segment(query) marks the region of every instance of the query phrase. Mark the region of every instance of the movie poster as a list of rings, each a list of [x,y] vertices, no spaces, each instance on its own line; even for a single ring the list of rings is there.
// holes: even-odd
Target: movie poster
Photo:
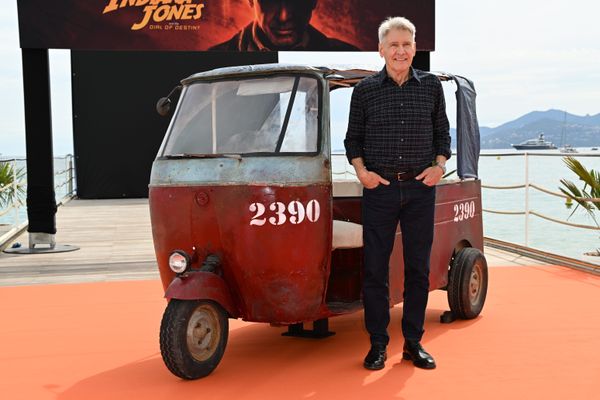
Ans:
[[[185,51],[377,51],[377,27],[387,16],[406,16],[417,26],[417,48],[423,51],[434,51],[434,0],[235,0],[18,0],[21,48],[61,48],[99,50],[162,50]]]

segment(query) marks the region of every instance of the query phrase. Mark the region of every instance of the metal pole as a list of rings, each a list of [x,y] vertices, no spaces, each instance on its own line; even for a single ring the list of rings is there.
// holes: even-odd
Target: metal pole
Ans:
[[[212,148],[213,154],[217,154],[217,147],[216,114],[216,92],[217,86],[213,83],[211,95],[211,109],[212,131]]]
[[[525,167],[525,246],[528,247],[529,237],[529,170],[528,153],[526,152],[524,153]]]
[[[20,225],[19,216],[19,208],[20,202],[18,198],[17,166],[17,162],[16,157],[13,161],[13,201],[12,199],[13,206],[15,210],[15,228],[19,226]]]
[[[70,155],[67,155],[68,159],[68,182],[67,187],[69,196],[72,196],[73,192],[73,168],[72,155],[68,154]]]
[[[43,238],[56,233],[56,203],[54,183],[54,169],[51,114],[50,95],[49,62],[48,49],[40,49],[22,48],[22,55],[25,116],[27,165],[27,201],[28,233],[40,233]]]

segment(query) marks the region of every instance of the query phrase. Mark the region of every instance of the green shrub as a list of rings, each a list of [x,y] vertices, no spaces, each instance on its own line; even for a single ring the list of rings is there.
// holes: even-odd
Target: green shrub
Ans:
[[[0,191],[0,209],[7,207],[12,203],[16,201],[22,201],[26,195],[24,180],[25,174],[25,168],[19,168],[15,171],[12,162],[0,162]],[[14,181],[16,177],[17,184],[15,188]],[[1,190],[5,188],[8,189]]]

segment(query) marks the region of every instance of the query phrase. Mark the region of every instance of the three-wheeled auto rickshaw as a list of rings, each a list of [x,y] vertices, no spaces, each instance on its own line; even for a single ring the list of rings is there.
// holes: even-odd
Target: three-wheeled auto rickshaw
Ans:
[[[160,327],[160,346],[163,359],[171,373],[188,380],[206,376],[220,363],[227,342],[229,318],[289,326],[288,335],[321,337],[329,335],[327,318],[361,310],[362,244],[361,209],[362,187],[357,179],[333,179],[330,133],[330,90],[352,86],[374,71],[317,68],[274,64],[224,68],[196,74],[182,81],[180,99],[152,169],[149,195],[153,237],[158,266],[168,302]],[[458,126],[458,179],[442,181],[437,187],[434,242],[431,258],[430,289],[447,289],[452,318],[475,318],[483,308],[487,287],[487,265],[483,253],[480,182],[477,178],[479,139],[472,84],[464,78],[440,74],[441,80],[452,80],[457,84]],[[402,234],[399,228],[390,262],[390,307],[402,301],[403,285]],[[163,113],[172,99],[163,97],[156,107]],[[313,322],[313,330],[304,329],[304,324]]]

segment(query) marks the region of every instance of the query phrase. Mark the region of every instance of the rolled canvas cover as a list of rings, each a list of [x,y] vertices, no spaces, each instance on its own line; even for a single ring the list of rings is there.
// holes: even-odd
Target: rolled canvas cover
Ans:
[[[480,135],[478,122],[476,112],[476,92],[473,82],[463,77],[455,75],[449,75],[457,84],[456,96],[457,102],[457,174],[461,179],[474,178],[478,178],[478,161],[480,150]]]

